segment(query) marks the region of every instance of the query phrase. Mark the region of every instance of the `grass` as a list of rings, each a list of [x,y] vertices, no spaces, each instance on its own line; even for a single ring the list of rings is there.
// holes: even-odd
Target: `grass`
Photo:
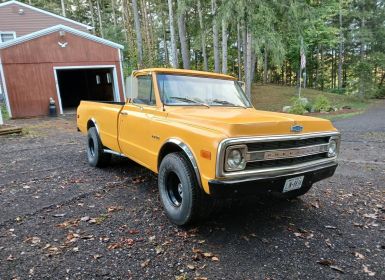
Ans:
[[[291,104],[291,99],[297,96],[298,92],[297,88],[284,86],[272,85],[260,85],[254,84],[252,90],[252,101],[255,108],[260,110],[275,111],[281,112],[283,107]],[[317,96],[322,95],[326,96],[329,100],[332,106],[340,108],[344,106],[350,106],[353,110],[347,113],[328,115],[329,114],[318,115],[316,116],[330,119],[343,118],[344,114],[346,118],[354,114],[358,114],[366,109],[370,102],[366,101],[362,101],[350,96],[331,93],[310,89],[302,89],[301,94],[302,97],[306,97],[310,103],[313,103]]]
[[[0,106],[3,119],[4,122],[9,119],[9,117],[7,109],[5,103],[0,103]]]

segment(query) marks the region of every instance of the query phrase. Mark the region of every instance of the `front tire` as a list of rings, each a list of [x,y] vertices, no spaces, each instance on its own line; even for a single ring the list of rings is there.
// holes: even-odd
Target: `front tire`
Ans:
[[[203,216],[209,209],[203,210],[205,203],[208,199],[200,188],[198,184],[196,176],[190,163],[182,152],[168,154],[162,161],[159,170],[158,179],[158,183],[160,198],[166,214],[172,223],[181,226],[185,226],[195,221]]]
[[[88,162],[91,166],[96,167],[103,167],[107,165],[111,158],[111,154],[105,153],[103,150],[103,146],[97,131],[95,127],[91,127],[88,131],[87,140],[87,154]]]

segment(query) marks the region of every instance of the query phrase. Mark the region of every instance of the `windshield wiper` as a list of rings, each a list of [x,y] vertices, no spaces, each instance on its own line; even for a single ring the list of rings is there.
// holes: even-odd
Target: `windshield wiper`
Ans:
[[[213,101],[212,99],[212,102],[220,104],[227,105],[235,107],[241,107],[246,109],[247,108],[246,106],[238,105],[237,105],[225,100],[214,99]]]
[[[180,97],[172,96],[168,98],[173,99],[174,99],[189,103],[192,103],[200,105],[205,106],[208,108],[210,108],[210,106],[208,104],[201,102],[191,99],[183,97]]]

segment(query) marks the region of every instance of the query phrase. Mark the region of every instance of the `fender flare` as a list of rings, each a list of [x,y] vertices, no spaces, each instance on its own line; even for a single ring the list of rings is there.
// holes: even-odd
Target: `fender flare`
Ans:
[[[194,170],[198,184],[201,189],[203,189],[201,178],[199,170],[196,159],[195,159],[194,155],[188,145],[187,145],[182,141],[178,139],[174,138],[171,138],[166,141],[163,144],[160,150],[161,151],[165,145],[170,144],[170,143],[173,144],[177,145],[185,154],[188,158]]]

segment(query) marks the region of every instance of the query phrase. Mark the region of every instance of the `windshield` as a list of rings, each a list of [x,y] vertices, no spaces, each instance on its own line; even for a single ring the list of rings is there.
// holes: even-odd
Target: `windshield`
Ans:
[[[162,100],[165,105],[194,106],[215,106],[238,107],[251,107],[250,103],[243,92],[237,81],[211,78],[178,75],[162,74],[158,74],[157,78],[160,95]]]

